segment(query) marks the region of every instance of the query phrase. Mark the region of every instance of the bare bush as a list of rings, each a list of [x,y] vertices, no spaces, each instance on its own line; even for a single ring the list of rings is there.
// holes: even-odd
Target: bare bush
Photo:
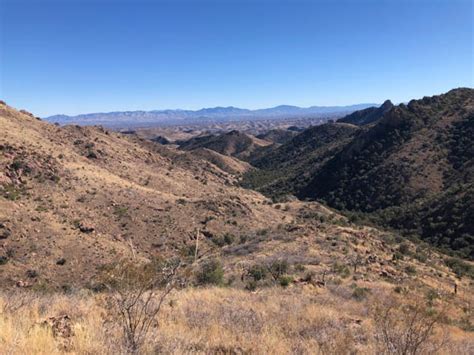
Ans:
[[[137,265],[136,261],[119,263],[109,268],[106,274],[105,284],[110,291],[109,306],[114,312],[121,326],[126,350],[130,353],[138,353],[144,342],[151,328],[158,326],[158,317],[163,303],[170,292],[182,282],[178,274],[181,264],[177,259],[170,261],[158,261],[142,265]]]
[[[405,304],[400,304],[394,299],[390,299],[377,305],[375,308],[374,318],[376,327],[375,337],[378,353],[385,354],[390,354],[411,355],[423,353],[435,353],[443,347],[447,341],[446,336],[439,337],[435,334],[438,325],[444,316],[444,312],[438,312],[425,306],[421,303]]]
[[[24,307],[29,306],[35,297],[35,295],[30,292],[20,291],[13,290],[15,291],[6,291],[1,294],[0,297],[2,301],[0,304],[0,314],[14,314]]]

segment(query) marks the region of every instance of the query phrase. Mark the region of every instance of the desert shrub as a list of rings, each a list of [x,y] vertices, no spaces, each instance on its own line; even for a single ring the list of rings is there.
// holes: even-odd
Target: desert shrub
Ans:
[[[222,247],[226,245],[231,245],[233,242],[235,238],[234,235],[230,234],[231,233],[227,233],[223,235],[213,235],[211,239],[212,242],[216,245],[220,247]]]
[[[353,298],[358,301],[361,301],[367,298],[367,297],[370,293],[370,289],[365,287],[357,287],[357,286],[353,289],[352,298]]]
[[[124,261],[107,267],[103,276],[103,282],[111,292],[108,301],[108,305],[116,321],[121,327],[125,348],[131,353],[139,353],[151,328],[156,324],[162,305],[169,293],[182,282],[178,275],[178,271],[181,265],[178,259],[166,261],[156,260],[143,266],[134,261]]]
[[[452,269],[453,271],[458,277],[467,276],[474,278],[474,267],[466,262],[458,258],[450,258],[445,261],[446,265]]]
[[[224,271],[222,265],[220,261],[216,259],[210,259],[203,263],[197,273],[196,278],[198,284],[203,285],[222,285],[224,282]]]
[[[307,282],[312,282],[314,280],[315,276],[316,276],[314,271],[310,271],[308,272],[303,276],[302,281]]]
[[[122,218],[126,216],[128,212],[129,208],[126,206],[116,206],[114,209],[114,215],[118,217],[118,218]]]
[[[347,278],[350,274],[350,271],[347,265],[342,264],[337,262],[336,261],[333,265],[333,272],[337,274],[343,278]]]
[[[398,250],[402,255],[409,255],[410,253],[410,247],[408,243],[403,243],[399,245]]]
[[[442,312],[436,312],[420,303],[406,304],[400,304],[394,299],[389,299],[376,305],[374,310],[375,332],[375,339],[378,353],[389,354],[394,354],[413,355],[421,353],[436,353],[445,345],[446,339],[438,334],[435,335],[436,328],[444,316]]]
[[[402,290],[404,290],[402,286],[397,286],[394,288],[394,292],[400,294],[404,291]]]
[[[249,280],[245,286],[245,289],[249,291],[255,291],[257,288],[257,282],[254,280]]]
[[[403,254],[398,251],[396,251],[392,256],[392,260],[396,261],[399,260],[403,260],[404,258]]]
[[[3,265],[7,263],[8,261],[8,257],[4,256],[0,256],[0,265]]]
[[[235,236],[229,233],[225,233],[223,237],[224,241],[225,244],[230,245],[232,244],[235,238]]]
[[[417,271],[415,267],[413,265],[409,265],[407,266],[406,266],[405,270],[408,274],[412,275],[416,275]]]
[[[274,260],[274,261],[270,263],[268,269],[274,280],[277,280],[282,276],[288,271],[288,265],[289,267],[287,260]]]
[[[251,276],[252,277],[254,281],[259,281],[265,279],[268,273],[268,270],[266,266],[262,265],[253,265],[248,271],[249,276]]]
[[[299,264],[295,264],[294,267],[295,271],[300,272],[304,272],[306,269],[305,265],[298,263]]]
[[[31,169],[26,162],[18,158],[17,158],[11,163],[10,168],[16,171],[22,170],[25,174],[31,173]]]
[[[420,262],[425,263],[426,263],[428,259],[428,255],[424,252],[422,251],[418,252],[418,251],[414,254],[414,258]]]
[[[34,278],[38,277],[38,272],[36,270],[30,269],[26,271],[26,276],[29,278]]]
[[[3,197],[7,199],[7,200],[14,201],[18,200],[24,192],[24,189],[16,186],[13,184],[6,184],[8,185],[0,186],[0,193]]]
[[[293,281],[293,277],[288,275],[281,275],[278,280],[280,285],[280,286],[285,287],[289,286]]]
[[[434,300],[438,299],[440,297],[439,293],[434,290],[430,289],[426,294],[426,298],[430,307],[434,306],[433,305]]]

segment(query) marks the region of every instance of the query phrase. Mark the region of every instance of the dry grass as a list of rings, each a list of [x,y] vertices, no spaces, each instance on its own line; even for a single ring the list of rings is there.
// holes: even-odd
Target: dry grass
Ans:
[[[354,353],[373,354],[391,352],[377,341],[373,310],[378,308],[373,306],[377,300],[379,307],[382,300],[402,302],[386,289],[379,289],[370,298],[361,302],[345,297],[347,290],[318,289],[310,287],[292,287],[288,289],[273,287],[255,293],[228,288],[187,289],[171,293],[159,317],[139,353],[213,353],[228,354],[251,353],[343,354]],[[94,295],[83,291],[68,295],[41,295],[30,293],[3,294],[0,298],[0,346],[2,354],[53,354],[67,352],[77,354],[115,354],[126,353],[120,326],[107,307],[107,294]],[[417,353],[447,353],[470,354],[474,348],[471,334],[449,325],[449,321],[443,320],[443,324],[435,326],[433,333],[428,336],[426,350]],[[50,327],[41,324],[47,317],[65,315],[70,317],[74,335],[68,338],[55,337]],[[436,344],[442,329],[446,331],[447,340],[439,350],[430,352],[430,343]],[[399,321],[397,331],[403,331],[403,321]],[[396,315],[403,319],[403,312]]]

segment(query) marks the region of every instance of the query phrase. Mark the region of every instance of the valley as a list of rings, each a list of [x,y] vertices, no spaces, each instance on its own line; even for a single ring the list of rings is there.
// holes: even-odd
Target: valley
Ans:
[[[458,257],[472,258],[472,136],[473,89],[456,89],[446,94],[397,106],[384,104],[382,109],[367,109],[329,123],[296,125],[296,121],[250,130],[227,125],[210,132],[207,128],[169,127],[123,133],[98,126],[53,125],[2,103],[0,107],[0,124],[3,134],[0,140],[0,275],[1,285],[0,341],[11,351],[47,344],[51,352],[124,352],[131,341],[109,344],[106,331],[121,337],[120,320],[113,301],[104,302],[114,290],[121,292],[115,281],[124,274],[114,274],[122,265],[143,275],[160,260],[179,260],[182,282],[170,289],[169,301],[161,312],[159,333],[146,332],[146,342],[138,344],[144,353],[201,351],[205,353],[294,352],[346,353],[350,349],[375,354],[393,345],[386,343],[380,330],[403,333],[410,322],[416,322],[427,335],[420,345],[424,352],[449,347],[467,355],[472,349],[472,305],[474,265]],[[55,335],[54,328],[39,328],[31,335],[24,331],[49,315],[57,316],[58,312],[67,315],[72,336]],[[132,279],[128,270],[126,281],[138,286],[143,278]],[[97,325],[110,317],[115,320],[105,328]],[[23,313],[21,322],[14,326],[11,319]],[[20,346],[10,340],[16,331]],[[25,298],[30,305],[13,306]],[[404,314],[407,307],[416,312]],[[285,322],[295,322],[289,329]]]

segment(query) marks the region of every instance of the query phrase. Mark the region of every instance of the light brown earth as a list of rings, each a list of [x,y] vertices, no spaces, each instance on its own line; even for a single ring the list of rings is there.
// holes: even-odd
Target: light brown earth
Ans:
[[[368,227],[352,225],[346,218],[319,204],[299,201],[275,204],[259,193],[237,187],[236,181],[246,165],[231,158],[212,163],[194,153],[182,152],[132,136],[126,136],[96,127],[57,127],[0,104],[0,258],[1,304],[29,298],[20,308],[0,306],[0,347],[13,354],[28,353],[49,354],[67,351],[80,354],[118,353],[120,332],[116,324],[104,327],[108,309],[104,304],[102,294],[94,294],[84,289],[93,284],[105,265],[121,259],[134,260],[138,263],[159,257],[194,254],[198,238],[197,259],[190,265],[196,268],[211,258],[220,259],[224,268],[225,288],[191,286],[172,293],[161,315],[161,321],[142,352],[180,353],[185,352],[222,353],[380,353],[381,349],[374,336],[377,304],[395,297],[400,304],[407,302],[421,303],[448,314],[436,332],[447,330],[450,346],[439,352],[472,353],[472,325],[473,283],[469,278],[458,279],[444,263],[445,256],[406,241],[410,253],[395,259],[399,244],[393,234]],[[249,291],[251,279],[247,272],[253,265],[270,265],[274,260],[286,261],[289,266],[285,273],[290,280],[287,288],[270,279],[257,283],[255,291]],[[46,327],[37,326],[44,319],[64,313],[69,315],[75,332],[66,349]],[[359,301],[355,289],[366,288]],[[59,295],[58,290],[70,290],[73,295]],[[453,295],[454,281],[458,286],[458,295]],[[422,262],[415,257],[422,253],[426,258]]]

